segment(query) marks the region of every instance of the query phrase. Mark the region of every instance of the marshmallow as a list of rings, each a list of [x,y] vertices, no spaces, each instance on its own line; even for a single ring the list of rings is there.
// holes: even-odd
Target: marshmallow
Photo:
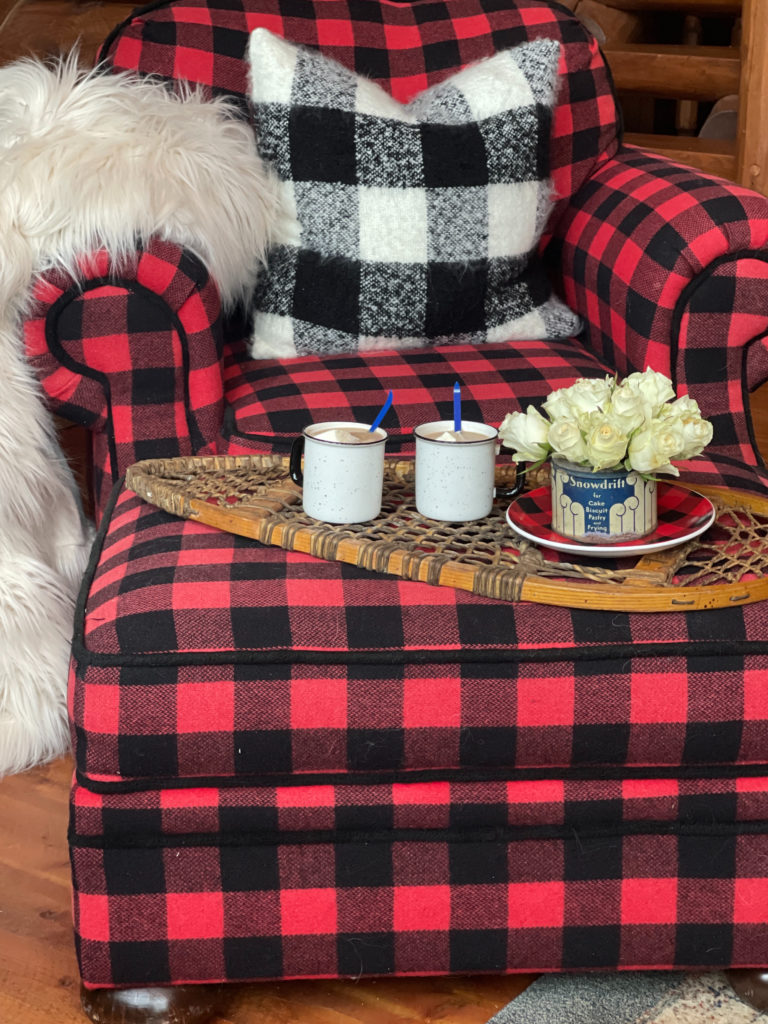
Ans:
[[[316,438],[337,443],[358,444],[363,444],[368,442],[369,438],[365,438],[348,430],[341,428],[332,428],[332,429],[316,434]]]
[[[433,439],[442,442],[473,441],[481,440],[482,436],[475,432],[468,432],[462,430],[458,431],[445,431]]]

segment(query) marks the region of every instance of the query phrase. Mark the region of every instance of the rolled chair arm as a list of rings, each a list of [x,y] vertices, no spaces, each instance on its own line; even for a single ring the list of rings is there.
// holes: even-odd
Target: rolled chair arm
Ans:
[[[583,342],[623,376],[649,366],[670,376],[677,389],[694,397],[716,428],[711,454],[751,466],[762,466],[752,435],[747,394],[768,379],[768,200],[754,192],[626,146],[615,158],[605,163],[575,196],[559,224],[549,253],[556,273],[560,274],[563,297],[586,320]]]
[[[130,464],[142,458],[194,454],[214,449],[223,418],[222,347],[222,321],[217,288],[200,260],[173,243],[154,240],[131,258],[117,262],[102,251],[81,259],[79,276],[51,271],[38,278],[33,305],[23,327],[27,359],[35,369],[51,409],[62,416],[93,431],[95,505],[98,515],[114,482]]]

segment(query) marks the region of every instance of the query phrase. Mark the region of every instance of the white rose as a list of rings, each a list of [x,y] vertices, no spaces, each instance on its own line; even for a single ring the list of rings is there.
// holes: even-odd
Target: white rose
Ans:
[[[690,459],[700,454],[711,441],[713,436],[713,427],[710,422],[700,417],[689,417],[679,421],[683,432],[683,449],[678,457],[682,459]]]
[[[703,419],[697,402],[688,396],[682,396],[662,409],[659,420],[664,422],[677,424],[682,431],[683,439],[681,450],[676,457],[682,459],[688,459],[699,455],[712,439],[713,429],[711,422]]]
[[[701,413],[697,402],[688,395],[683,395],[673,402],[666,404],[660,412],[660,416],[680,419],[693,418],[701,418]]]
[[[649,410],[647,417],[649,419],[658,415],[663,405],[674,397],[675,393],[671,381],[664,375],[648,367],[643,373],[636,372],[628,376],[623,383],[629,390],[639,395],[646,404]]]
[[[628,436],[635,430],[646,422],[646,404],[640,396],[631,387],[627,388],[622,384],[613,391],[609,407],[606,411],[609,415],[612,422]]]
[[[594,470],[610,469],[620,464],[626,455],[628,438],[624,432],[605,415],[601,413],[594,413],[590,416],[588,431],[586,435],[587,459]]]
[[[559,419],[569,419],[572,415],[573,411],[568,400],[568,388],[563,388],[550,393],[543,405],[544,410],[553,422]]]
[[[556,419],[550,428],[548,442],[555,453],[572,462],[578,464],[587,462],[587,449],[581,429],[576,421],[569,419]]]
[[[654,422],[636,433],[629,442],[628,461],[631,468],[641,473],[661,472],[679,476],[677,468],[671,465],[671,459],[680,457],[684,443],[684,433],[679,421],[672,419],[662,419]]]
[[[568,418],[573,418],[578,415],[593,412],[606,406],[616,382],[610,377],[604,378],[580,378],[571,386],[551,393],[544,404],[545,410],[551,419]]]
[[[548,440],[550,424],[533,406],[529,406],[525,414],[517,411],[506,415],[499,428],[499,436],[503,445],[513,450],[513,461],[518,462],[538,462],[546,459],[550,451]]]

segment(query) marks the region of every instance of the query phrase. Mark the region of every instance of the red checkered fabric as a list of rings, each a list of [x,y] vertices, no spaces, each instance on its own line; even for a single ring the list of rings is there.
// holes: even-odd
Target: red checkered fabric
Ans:
[[[221,452],[227,454],[289,452],[293,438],[312,422],[339,420],[371,423],[391,388],[394,402],[382,425],[388,432],[387,453],[414,455],[413,429],[420,424],[452,417],[453,383],[459,380],[462,390],[462,413],[465,419],[498,425],[507,413],[542,403],[553,387],[567,386],[580,377],[600,377],[613,372],[608,364],[602,363],[573,340],[564,342],[536,341],[508,344],[430,346],[423,349],[375,352],[327,357],[308,356],[289,360],[247,360],[237,346],[230,348],[224,364],[224,382],[230,406],[225,419]]]
[[[623,375],[649,366],[670,376],[678,392],[691,394],[714,425],[714,438],[707,453],[751,466],[762,465],[752,437],[747,394],[768,378],[768,201],[759,194],[628,147],[596,171],[580,192],[558,226],[553,263],[561,269],[564,298],[587,322],[582,341]]]
[[[75,886],[74,910],[78,952],[86,985],[160,985],[191,978],[199,982],[240,981],[262,978],[465,973],[606,968],[704,968],[723,965],[756,966],[768,963],[768,931],[765,927],[768,779],[759,775],[679,780],[645,774],[622,780],[580,779],[308,785],[179,789],[101,796],[76,784],[73,790],[70,842]]]
[[[259,545],[167,514],[122,491],[103,525],[78,614],[70,695],[77,759],[70,834],[78,956],[86,985],[99,986],[378,974],[430,974],[606,968],[689,968],[764,964],[768,793],[764,752],[768,743],[768,604],[673,615],[606,613],[497,602]]]
[[[377,0],[180,0],[154,4],[144,13],[139,12],[113,33],[100,54],[110,66],[201,84],[243,98],[247,95],[245,55],[250,31],[261,26],[298,44],[312,47],[378,83],[402,103],[470,63],[537,37],[555,38],[563,44],[563,84],[554,120],[550,163],[555,194],[563,199],[573,195],[601,161],[614,153],[617,145],[617,114],[610,74],[594,38],[564,7],[541,0],[507,3],[488,0],[438,0],[428,3],[382,3]]]
[[[768,602],[681,614],[613,613],[494,601],[450,588],[428,586],[259,544],[169,515],[125,492],[118,501],[87,587],[87,608],[76,624],[71,712],[77,739],[77,768],[89,785],[143,787],[182,780],[263,779],[391,771],[404,780],[410,772],[485,773],[532,771],[555,774],[597,765],[609,773],[653,764],[684,773],[706,764],[762,764],[768,744],[768,698],[763,696],[768,665]]]
[[[224,398],[221,367],[222,331],[218,291],[198,259],[170,243],[154,240],[132,260],[115,266],[104,252],[82,257],[78,280],[53,270],[37,280],[31,309],[23,327],[26,356],[36,370],[49,403],[58,414],[93,431],[95,505],[99,515],[116,480],[132,462],[151,457],[169,457],[201,453],[214,446],[223,416]]]

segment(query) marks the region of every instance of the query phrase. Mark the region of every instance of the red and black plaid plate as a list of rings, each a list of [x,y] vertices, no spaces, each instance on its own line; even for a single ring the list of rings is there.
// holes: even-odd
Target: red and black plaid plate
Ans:
[[[714,522],[716,512],[710,500],[699,493],[671,483],[661,483],[658,492],[658,524],[656,529],[640,538],[618,544],[589,544],[566,538],[552,529],[551,494],[549,487],[541,487],[520,496],[509,506],[507,520],[514,531],[529,540],[558,550],[599,557],[615,557],[623,553],[637,555],[661,550],[680,544],[701,534]]]

